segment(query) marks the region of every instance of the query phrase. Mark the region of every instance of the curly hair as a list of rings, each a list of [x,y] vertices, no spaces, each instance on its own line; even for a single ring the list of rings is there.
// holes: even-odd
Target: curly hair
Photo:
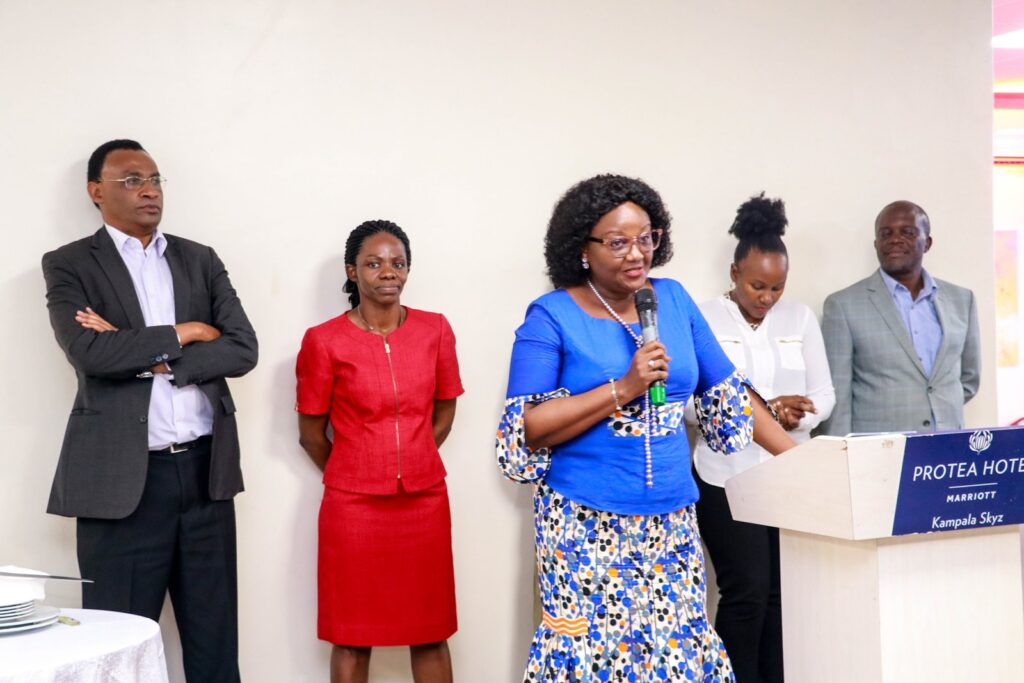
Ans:
[[[350,233],[346,241],[344,257],[344,264],[355,266],[357,257],[365,241],[370,237],[380,233],[386,233],[395,237],[403,244],[406,254],[406,261],[410,268],[412,260],[411,248],[408,236],[401,227],[390,221],[377,219],[363,222]],[[342,290],[349,294],[350,305],[353,309],[359,304],[360,298],[356,282],[347,279]]]
[[[631,202],[639,206],[648,214],[653,228],[661,228],[663,232],[659,246],[653,253],[651,267],[661,266],[668,262],[673,254],[670,233],[671,217],[657,192],[641,180],[613,174],[602,174],[582,181],[570,188],[555,205],[545,237],[545,257],[548,275],[555,289],[582,284],[588,279],[588,272],[582,267],[581,256],[588,237],[596,224],[603,216],[624,203]]]
[[[736,217],[728,232],[736,237],[738,241],[734,254],[734,263],[738,263],[747,256],[752,248],[765,253],[780,253],[788,256],[786,246],[782,240],[788,221],[785,211],[785,203],[780,199],[766,198],[763,191],[758,195],[753,196],[737,209]]]

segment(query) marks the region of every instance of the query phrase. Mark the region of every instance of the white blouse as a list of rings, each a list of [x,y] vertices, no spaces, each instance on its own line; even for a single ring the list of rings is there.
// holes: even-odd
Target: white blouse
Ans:
[[[788,433],[798,444],[808,440],[811,430],[830,415],[835,404],[835,396],[821,331],[817,319],[805,304],[779,300],[769,311],[756,331],[745,321],[736,303],[724,295],[699,306],[721,346],[734,365],[750,379],[754,387],[766,400],[783,395],[802,395],[811,400],[817,409],[817,413],[807,413],[796,428]],[[694,453],[697,472],[705,482],[722,487],[727,479],[771,458],[771,454],[755,443],[741,451],[726,456],[714,452],[699,438]],[[691,402],[687,409],[687,419],[692,423],[695,419]]]

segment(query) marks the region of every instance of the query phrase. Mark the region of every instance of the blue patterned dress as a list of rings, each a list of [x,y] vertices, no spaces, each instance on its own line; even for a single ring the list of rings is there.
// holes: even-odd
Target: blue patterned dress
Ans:
[[[671,357],[667,402],[645,419],[642,400],[626,406],[582,434],[550,450],[527,448],[524,437],[524,406],[580,393],[622,376],[636,348],[633,340],[617,322],[591,318],[559,289],[533,302],[516,337],[506,406],[497,433],[497,459],[504,474],[514,481],[537,484],[534,500],[536,556],[543,612],[531,646],[523,681],[569,683],[691,681],[716,682],[734,680],[726,652],[706,617],[703,555],[693,507],[697,495],[690,468],[689,450],[681,418],[686,399],[694,394],[703,435],[715,449],[727,453],[749,445],[753,418],[745,382],[722,352],[689,295],[673,280],[652,280],[658,297],[661,338]],[[654,487],[645,486],[644,434],[650,429]]]

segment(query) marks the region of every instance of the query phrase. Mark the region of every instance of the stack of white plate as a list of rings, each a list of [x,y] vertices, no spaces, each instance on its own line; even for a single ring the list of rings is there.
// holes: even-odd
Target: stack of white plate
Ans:
[[[26,602],[6,605],[0,605],[0,636],[9,633],[25,631],[49,626],[57,621],[61,610],[57,608],[45,605],[37,605],[34,599]]]

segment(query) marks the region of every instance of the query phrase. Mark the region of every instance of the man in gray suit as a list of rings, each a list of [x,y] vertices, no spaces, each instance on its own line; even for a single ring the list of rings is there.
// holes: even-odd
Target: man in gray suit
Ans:
[[[867,278],[829,296],[824,303],[822,328],[836,396],[836,406],[821,430],[828,435],[893,431],[932,431],[963,428],[963,405],[977,393],[980,380],[980,343],[975,299],[972,291],[932,277],[923,267],[923,256],[932,246],[929,217],[921,207],[908,201],[896,201],[883,208],[875,221],[875,244],[880,269]]]
[[[95,233],[44,255],[42,262],[51,326],[77,376],[78,390],[67,426],[47,511],[77,518],[77,549],[81,574],[96,581],[83,587],[83,607],[136,613],[156,620],[169,590],[181,638],[188,681],[238,681],[237,588],[233,495],[243,490],[234,404],[224,377],[238,377],[253,369],[257,359],[257,339],[221,261],[211,248],[160,232],[164,180],[151,156],[135,141],[115,140],[100,146],[89,159],[87,189],[105,224]]]

